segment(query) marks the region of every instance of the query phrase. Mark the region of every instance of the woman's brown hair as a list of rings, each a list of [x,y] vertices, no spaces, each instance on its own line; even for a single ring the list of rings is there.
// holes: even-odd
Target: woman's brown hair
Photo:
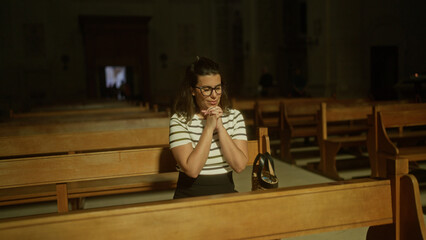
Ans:
[[[174,106],[174,111],[179,117],[183,117],[186,119],[186,123],[190,121],[194,115],[200,111],[192,94],[192,89],[195,88],[198,81],[198,76],[214,75],[219,74],[221,75],[221,82],[222,90],[221,99],[219,105],[222,109],[224,113],[228,113],[230,106],[230,102],[227,95],[226,87],[226,83],[220,71],[219,66],[217,63],[210,59],[205,57],[197,57],[196,61],[195,61],[186,68],[185,76],[182,83],[180,91],[178,93]]]

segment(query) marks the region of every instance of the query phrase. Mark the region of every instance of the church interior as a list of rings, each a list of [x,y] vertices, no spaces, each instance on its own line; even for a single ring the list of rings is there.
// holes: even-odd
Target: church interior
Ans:
[[[355,184],[366,178],[387,182],[393,195],[387,199],[392,206],[390,220],[378,220],[370,225],[361,221],[341,226],[307,229],[283,233],[275,230],[257,239],[369,239],[375,232],[374,225],[391,224],[402,239],[426,239],[423,210],[426,206],[426,44],[426,1],[368,0],[143,0],[37,0],[4,0],[0,6],[0,68],[2,72],[0,79],[0,171],[0,236],[16,236],[12,229],[27,228],[25,220],[42,216],[64,217],[69,213],[125,207],[167,202],[173,198],[177,174],[166,167],[169,121],[180,84],[184,77],[186,67],[198,57],[208,57],[219,63],[222,73],[227,82],[226,90],[234,108],[242,111],[246,122],[249,140],[257,140],[256,151],[264,151],[263,139],[257,131],[260,126],[268,128],[266,148],[273,156],[280,187],[296,191],[298,187],[312,184],[343,185],[348,181]],[[403,193],[405,175],[414,175],[419,186],[414,185],[418,218],[423,238],[405,238],[407,215]],[[85,170],[60,168],[72,173],[67,180],[50,180],[61,176],[38,177],[47,173],[54,159],[65,158],[76,162],[85,157],[94,159],[96,154],[104,158],[103,165],[112,164],[113,171],[80,160],[89,167]],[[128,160],[144,147],[152,149],[163,146],[159,164],[149,169],[130,171],[133,165],[121,168],[112,155]],[[344,132],[339,136],[340,142],[327,135],[327,128],[341,127],[328,124],[335,109],[336,120],[350,116],[348,128],[360,123],[364,128]],[[236,187],[243,197],[250,197],[253,166],[247,166],[243,172],[233,175]],[[284,129],[291,113],[312,111],[298,118],[315,120]],[[388,138],[397,159],[395,166],[385,160],[381,149]],[[123,175],[129,188],[121,189],[116,186],[93,191],[112,178],[123,180]],[[25,170],[15,170],[41,159],[46,161]],[[60,206],[57,194],[69,191],[64,204]],[[394,124],[391,131],[385,129],[387,112]],[[148,185],[141,185],[140,181],[159,181]],[[163,138],[151,129],[161,129]],[[246,238],[243,232],[233,238]],[[364,117],[353,117],[361,110]],[[404,148],[419,152],[404,152]],[[329,119],[321,120],[330,112]],[[135,171],[148,171],[141,175]]]

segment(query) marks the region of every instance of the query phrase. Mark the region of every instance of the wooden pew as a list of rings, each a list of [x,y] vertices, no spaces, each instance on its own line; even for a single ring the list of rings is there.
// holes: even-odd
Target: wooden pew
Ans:
[[[304,101],[282,102],[280,105],[280,115],[279,119],[281,148],[281,159],[292,164],[296,164],[291,151],[292,140],[296,138],[303,138],[316,137],[317,135],[318,112],[321,102],[334,102],[336,99],[324,98],[316,98],[309,101]]]
[[[139,239],[143,238],[160,239],[275,239],[362,227],[369,227],[366,239],[407,240],[426,239],[425,228],[421,207],[418,184],[415,178],[408,174],[408,162],[404,160],[390,161],[389,166],[394,174],[384,180],[362,179],[332,183],[294,187],[244,193],[235,193],[157,202],[74,212],[65,214],[59,214],[0,221],[0,238],[5,239],[56,239],[59,235],[63,240],[88,238],[95,239],[112,239],[117,237],[129,239]]]
[[[262,126],[262,124],[260,124],[255,112],[256,107],[255,107],[257,103],[261,103],[265,104],[270,103],[279,103],[283,98],[232,98],[231,100],[231,104],[233,108],[238,110],[243,114],[247,130],[247,133],[249,137],[254,136],[255,132],[255,128],[256,129],[261,126],[265,127],[267,126]]]
[[[281,159],[291,164],[296,164],[296,163],[291,152],[292,141],[296,138],[303,138],[316,137],[317,131],[317,113],[319,109],[320,103],[282,103],[280,106],[280,133],[281,149],[280,151],[281,155]]]
[[[161,117],[127,119],[107,120],[76,122],[54,123],[38,123],[23,125],[4,125],[0,124],[0,137],[15,136],[19,136],[43,134],[62,133],[85,132],[93,132],[130,129],[143,128],[149,128],[168,127],[170,119],[167,115],[157,115]]]
[[[49,104],[36,105],[31,107],[30,111],[33,112],[58,111],[69,110],[93,109],[108,108],[118,107],[137,106],[141,106],[144,104],[139,101],[124,101],[116,99],[76,99],[78,100],[73,100],[53,103]]]
[[[369,132],[368,130],[367,147],[368,153],[370,160],[371,172],[372,170],[371,177],[379,177],[377,154],[378,148],[378,112],[399,111],[413,110],[422,111],[426,111],[426,103],[383,103],[374,105],[372,114],[368,116]],[[400,142],[411,139],[417,139],[425,136],[426,134],[425,130],[421,131],[410,132],[404,131],[402,126],[398,126],[395,128],[386,128],[387,135],[391,141],[395,143]]]
[[[231,100],[231,104],[233,108],[239,110],[243,115],[245,119],[245,122],[246,126],[250,127],[254,126],[254,111],[255,99],[242,99],[232,98]]]
[[[148,103],[144,105],[140,104],[139,106],[125,105],[120,105],[114,106],[108,105],[96,107],[87,107],[89,106],[80,107],[76,106],[71,108],[56,108],[48,110],[30,111],[31,112],[16,113],[11,110],[10,113],[10,119],[25,118],[48,117],[57,116],[59,117],[76,115],[97,114],[106,114],[104,113],[113,114],[119,114],[123,113],[134,112],[149,111],[149,105]]]
[[[279,128],[280,117],[281,105],[285,105],[286,106],[294,104],[301,104],[297,106],[305,105],[309,105],[313,103],[318,104],[324,102],[330,101],[335,99],[325,98],[281,98],[283,99],[270,100],[264,101],[266,100],[257,100],[255,103],[255,127],[272,127]],[[311,113],[315,116],[316,111]]]
[[[366,99],[340,99],[338,100],[334,98],[312,98],[312,100],[287,102],[282,103],[280,109],[280,122],[281,154],[281,158],[285,161],[295,165],[295,161],[291,153],[291,149],[292,139],[299,138],[308,138],[312,137],[317,138],[318,112],[320,109],[320,104],[323,102],[337,106],[348,106],[362,104],[362,105],[369,104],[370,101]]]
[[[264,101],[260,100],[255,102],[255,110],[254,127],[268,127],[270,130],[270,135],[271,137],[279,140],[281,158],[290,163],[294,164],[290,151],[291,139],[295,137],[301,137],[316,136],[316,119],[317,111],[321,102],[328,101],[335,101],[335,99],[327,98],[282,98],[275,101]],[[276,133],[274,137],[272,133]],[[294,106],[297,108],[292,108]]]
[[[231,104],[233,108],[238,110],[242,112],[244,116],[246,124],[246,126],[253,127],[255,128],[260,126],[260,124],[255,122],[259,120],[258,117],[260,117],[256,114],[255,110],[256,108],[256,104],[260,104],[263,105],[268,106],[269,111],[273,111],[279,109],[279,107],[274,106],[278,106],[280,102],[286,99],[291,99],[289,98],[232,98],[231,100]]]
[[[160,112],[144,111],[138,111],[134,112],[130,111],[131,112],[113,113],[99,113],[81,114],[77,114],[65,116],[58,116],[36,117],[22,118],[12,119],[8,121],[2,122],[0,125],[5,126],[16,126],[36,124],[49,124],[58,123],[60,124],[65,123],[76,122],[103,121],[110,120],[129,119],[152,118],[165,117],[169,116],[169,112],[165,111]]]
[[[131,129],[115,130],[95,132],[76,132],[68,133],[46,134],[34,135],[18,136],[0,137],[0,159],[12,158],[21,156],[44,155],[60,154],[67,153],[90,152],[120,149],[125,149],[150,146],[167,145],[169,140],[168,137],[169,127],[163,127],[161,128],[151,128]]]
[[[119,150],[142,148],[157,146],[168,146],[168,138],[169,130],[168,125],[160,128],[151,128],[129,129],[89,132],[80,132],[49,134],[18,136],[0,137],[0,161],[14,161],[13,159],[24,161],[35,161],[35,163],[42,164],[42,161],[36,161],[42,159],[49,159],[45,156],[59,155],[51,159],[73,159],[73,157],[69,158],[72,154],[79,153],[89,153]],[[42,186],[32,187],[19,187],[15,186],[8,190],[0,190],[0,205],[5,205],[43,201],[55,200],[56,189],[54,185],[46,183]],[[108,184],[119,188],[122,184],[121,190],[128,188],[135,192],[136,188],[149,190],[167,188],[173,187],[174,183],[170,183],[170,176],[156,176],[144,181],[144,177],[133,177],[116,181],[110,180]],[[85,183],[73,183],[69,186],[74,197],[80,198],[79,201],[84,201],[84,195],[80,193],[84,191],[94,192],[98,185],[104,188],[105,182],[100,182],[92,181]],[[78,200],[73,200],[74,207],[78,207]],[[22,178],[19,174],[14,177]],[[119,193],[118,189],[113,192]],[[49,165],[44,165],[44,167],[49,167]],[[156,182],[155,185],[150,182]],[[74,187],[77,190],[73,192]],[[84,190],[89,188],[93,190]],[[77,158],[81,155],[76,155]]]
[[[175,167],[176,163],[168,147],[160,147],[126,150],[122,150],[64,155],[8,159],[0,160],[0,205],[7,205],[56,199],[58,206],[58,212],[68,212],[68,199],[104,195],[146,190],[170,188],[175,186],[177,178]],[[266,127],[258,130],[258,140],[248,141],[249,164],[252,164],[256,156],[260,152],[270,151]],[[141,176],[152,175],[153,179],[148,182],[141,182]],[[165,177],[159,176],[160,173],[172,173]]]
[[[377,162],[378,176],[380,177],[385,175],[387,170],[386,164],[388,159],[392,159],[396,160],[403,159],[414,162],[419,161],[426,160],[426,134],[425,130],[426,124],[426,112],[424,108],[421,110],[389,111],[379,111],[378,114],[377,137]],[[403,128],[403,131],[397,132],[401,137],[408,136],[412,137],[413,135],[422,141],[416,141],[416,144],[412,145],[405,145],[400,144],[396,145],[391,139],[391,137],[388,133],[387,129],[396,127],[397,128]],[[415,128],[416,127],[424,127],[419,130]],[[415,129],[409,129],[414,127]],[[393,139],[395,139],[394,135]],[[406,138],[404,138],[405,142]]]
[[[1,176],[0,193],[0,205],[12,205],[16,204],[57,200],[59,212],[68,211],[68,199],[132,192],[165,189],[169,189],[175,185],[175,175],[156,176],[149,178],[141,176],[152,174],[175,171],[175,164],[171,163],[167,146],[154,148],[88,153],[39,157],[9,159],[0,161]],[[149,161],[153,158],[157,161]]]
[[[336,155],[342,147],[359,147],[366,146],[368,126],[367,123],[367,117],[372,111],[372,106],[368,105],[358,105],[348,106],[350,105],[340,106],[342,105],[327,107],[327,103],[321,103],[321,107],[318,113],[318,134],[317,138],[320,151],[320,162],[318,169],[323,175],[336,180],[344,180],[338,175],[336,164]],[[361,121],[357,123],[353,122]]]

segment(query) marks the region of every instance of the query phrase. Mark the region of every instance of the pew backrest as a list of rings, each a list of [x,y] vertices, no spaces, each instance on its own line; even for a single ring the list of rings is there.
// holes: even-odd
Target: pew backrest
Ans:
[[[233,108],[237,109],[244,113],[244,117],[246,118],[246,124],[250,126],[253,125],[256,127],[259,127],[263,125],[259,120],[260,114],[261,116],[263,112],[268,113],[277,113],[277,117],[274,119],[272,119],[273,124],[278,125],[278,115],[280,111],[280,103],[284,102],[289,103],[306,103],[314,101],[315,102],[327,101],[334,100],[331,98],[246,98],[242,99],[232,98],[231,101]],[[270,120],[266,120],[267,123]],[[255,109],[258,108],[258,110]]]
[[[169,125],[170,118],[166,116],[163,117],[128,119],[107,120],[76,122],[54,123],[44,123],[36,124],[38,123],[23,125],[16,125],[0,124],[0,137],[11,136],[19,136],[43,134],[63,133],[82,132],[94,132],[116,130],[144,128],[149,128],[168,127]]]
[[[66,182],[70,182],[131,176],[153,174],[176,171],[176,163],[168,146],[166,147],[154,147],[138,149],[75,154],[11,159],[5,159],[0,161],[0,189],[5,188],[29,186]],[[249,165],[253,164],[254,159],[259,152],[259,143],[256,139],[248,142]]]
[[[405,111],[389,111],[379,112],[380,125],[386,128],[399,127],[404,127],[415,126],[426,125],[426,111],[412,110],[407,110]]]
[[[289,131],[293,136],[293,129],[299,126],[303,128],[308,125],[316,125],[317,121],[317,113],[320,108],[321,100],[316,101],[308,102],[282,102],[280,105],[280,127],[281,131]],[[297,137],[297,133],[295,136]]]
[[[257,100],[255,104],[255,118],[257,122],[258,126],[267,126],[269,125],[279,127],[281,120],[280,118],[287,117],[287,120],[297,123],[302,119],[299,118],[305,119],[309,115],[316,115],[316,105],[322,102],[335,101],[334,99],[328,98],[280,98],[282,99],[270,100]]]
[[[27,118],[44,117],[48,117],[57,116],[55,117],[64,116],[78,115],[93,114],[104,114],[106,113],[111,114],[134,113],[141,112],[150,110],[145,106],[130,106],[110,107],[98,108],[74,109],[64,110],[44,111],[40,111],[20,113],[16,113],[11,110],[11,118]]]
[[[370,114],[372,110],[372,106],[368,105],[364,105],[358,106],[359,105],[347,106],[340,106],[328,107],[326,103],[323,102],[318,113],[319,122],[318,123],[318,140],[326,140],[330,133],[339,134],[345,134],[351,132],[367,131],[367,120],[368,114]],[[329,124],[335,124],[341,122],[347,123],[343,127],[339,126],[334,127],[329,129]],[[365,124],[358,125],[356,126],[352,125],[353,121],[357,121],[359,120],[364,120]]]
[[[62,123],[77,122],[100,121],[112,120],[125,119],[152,118],[165,117],[169,117],[170,113],[167,111],[154,112],[152,111],[127,111],[129,112],[113,113],[108,113],[110,112],[102,113],[73,114],[67,115],[38,116],[33,117],[15,118],[5,122],[0,125],[20,126],[23,125],[35,124]]]
[[[91,132],[84,132],[66,133],[19,136],[0,137],[0,158],[6,158],[31,155],[46,155],[68,153],[84,152],[131,148],[163,145],[167,145],[169,140],[168,138],[169,130],[168,126],[160,128],[152,128],[128,129],[111,131]]]

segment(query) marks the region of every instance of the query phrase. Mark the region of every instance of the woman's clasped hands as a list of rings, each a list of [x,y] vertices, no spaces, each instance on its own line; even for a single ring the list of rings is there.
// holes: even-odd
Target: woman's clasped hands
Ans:
[[[211,107],[210,107],[206,110],[202,110],[201,112],[206,120],[206,127],[210,127],[214,129],[215,130],[222,126],[222,121],[221,116],[222,118],[223,113],[222,109],[218,106],[213,106]]]

